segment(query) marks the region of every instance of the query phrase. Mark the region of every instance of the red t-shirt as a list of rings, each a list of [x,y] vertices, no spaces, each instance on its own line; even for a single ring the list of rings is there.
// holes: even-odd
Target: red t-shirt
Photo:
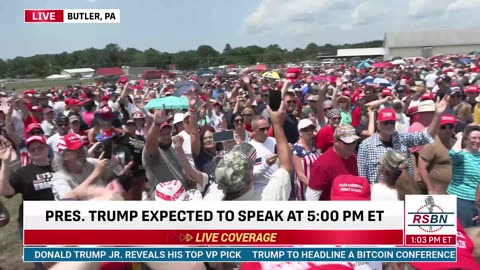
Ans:
[[[332,145],[333,147],[334,137],[334,129],[328,124],[321,128],[316,137],[316,148],[321,150],[322,153],[325,153]]]
[[[360,123],[361,118],[361,114],[362,112],[360,106],[356,106],[352,112],[351,114],[352,120],[351,124],[353,127],[357,127]]]
[[[330,200],[330,196],[332,183],[336,176],[340,175],[347,174],[358,176],[357,159],[356,155],[354,154],[347,159],[343,159],[335,152],[333,148],[329,148],[326,152],[319,157],[313,164],[311,169],[309,181],[308,185],[310,189],[322,191],[321,195],[320,200]]]

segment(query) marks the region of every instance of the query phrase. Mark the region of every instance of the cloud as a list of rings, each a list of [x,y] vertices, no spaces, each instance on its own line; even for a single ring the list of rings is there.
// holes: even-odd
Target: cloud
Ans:
[[[480,0],[420,0],[398,1],[370,0],[298,0],[294,1],[288,0],[260,0],[258,5],[254,11],[244,19],[242,26],[242,39],[249,42],[259,43],[268,45],[273,43],[284,44],[291,47],[310,42],[325,43],[344,43],[359,42],[367,40],[382,39],[385,32],[393,32],[427,30],[432,30],[440,28],[454,28],[471,27],[472,20],[465,20],[466,16],[475,17],[475,8],[480,8]]]
[[[96,3],[97,0],[86,0],[90,3]]]
[[[308,29],[312,25],[329,24],[329,18],[337,11],[341,8],[347,8],[353,4],[355,0],[338,0],[334,1],[328,0],[298,0],[294,1],[284,0],[262,0],[256,10],[244,20],[243,29],[244,33],[259,33],[274,30],[304,32],[306,25]],[[304,29],[298,29],[299,27]]]
[[[453,12],[471,10],[480,8],[480,0],[456,0],[448,5],[447,10],[448,11]]]
[[[445,14],[447,6],[452,0],[410,0],[409,3],[408,15],[415,18],[430,17],[439,16]]]

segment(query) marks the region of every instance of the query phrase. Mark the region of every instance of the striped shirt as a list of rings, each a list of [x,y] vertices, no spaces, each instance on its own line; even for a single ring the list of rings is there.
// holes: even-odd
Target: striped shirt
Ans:
[[[477,187],[480,182],[480,153],[475,154],[462,150],[456,154],[454,150],[449,150],[449,156],[452,162],[452,179],[447,189],[447,193],[451,195],[455,195],[459,198],[465,200],[471,201],[475,201],[475,195]]]
[[[293,154],[300,158],[302,162],[303,171],[308,180],[310,177],[311,166],[319,156],[314,145],[311,151],[307,151],[300,145],[297,142],[293,147]],[[297,174],[295,174],[294,195],[295,200],[301,201],[305,201],[305,193],[307,186],[299,179]]]

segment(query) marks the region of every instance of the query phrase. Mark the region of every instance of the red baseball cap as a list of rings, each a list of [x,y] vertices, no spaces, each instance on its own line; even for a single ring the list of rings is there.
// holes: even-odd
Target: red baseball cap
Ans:
[[[84,141],[78,137],[78,135],[71,133],[69,133],[61,138],[57,145],[57,151],[60,152],[64,150],[67,150],[74,151],[79,149],[85,145],[89,143],[85,141]]]
[[[38,106],[32,106],[31,109],[32,112],[42,112],[42,107]]]
[[[370,195],[370,185],[367,179],[359,176],[349,175],[339,175],[334,179],[332,183],[331,194],[331,200],[338,201],[346,200],[351,201],[367,201],[371,200]]]
[[[82,106],[83,104],[83,102],[77,99],[71,99],[68,105],[71,106]]]
[[[392,91],[390,89],[386,88],[382,90],[381,93],[382,96],[392,96]]]
[[[25,130],[26,133],[30,133],[32,130],[37,129],[43,130],[40,123],[32,123],[28,125]]]
[[[434,94],[430,92],[426,93],[424,93],[420,98],[421,101],[428,100],[434,100]]]
[[[159,126],[159,128],[160,130],[166,127],[171,127],[173,126],[168,123],[170,122],[165,122],[163,123]]]
[[[467,86],[465,89],[465,93],[480,93],[480,86],[476,85],[469,85],[471,86]]]
[[[480,266],[475,259],[472,254],[475,247],[473,242],[467,234],[461,224],[457,218],[457,262],[450,262],[416,263],[409,263],[418,270],[428,270],[432,269],[445,270],[452,269],[475,270],[480,269]]]
[[[31,143],[35,142],[39,142],[43,144],[47,144],[46,142],[46,138],[44,136],[40,136],[36,135],[34,136],[30,136],[26,141],[26,147],[28,148]]]
[[[240,270],[256,270],[279,269],[285,269],[308,270],[355,270],[354,266],[350,263],[332,262],[247,262],[245,263],[241,263]]]
[[[385,108],[380,110],[377,117],[377,121],[381,122],[388,121],[397,121],[397,118],[394,110],[390,108]]]
[[[451,124],[455,125],[456,123],[456,117],[452,115],[446,114],[445,114],[441,116],[440,121],[440,125],[443,126],[441,125]]]

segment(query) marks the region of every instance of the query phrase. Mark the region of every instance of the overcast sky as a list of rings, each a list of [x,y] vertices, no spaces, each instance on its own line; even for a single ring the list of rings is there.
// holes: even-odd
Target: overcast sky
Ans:
[[[404,31],[427,30],[442,28],[470,28],[478,25],[477,12],[480,7],[480,0],[404,0],[400,1],[374,0],[135,0],[0,0],[0,58],[12,58],[18,56],[30,56],[36,54],[69,52],[90,47],[102,48],[109,43],[118,43],[122,48],[131,47],[144,50],[151,47],[161,51],[174,52],[181,50],[196,49],[199,45],[208,44],[221,52],[227,42],[233,47],[255,45],[265,46],[275,43],[287,49],[298,47],[304,48],[310,42],[321,44],[353,43],[383,38],[386,31]],[[23,9],[61,9],[63,8],[78,9],[94,8],[121,9],[121,24],[24,24]]]

